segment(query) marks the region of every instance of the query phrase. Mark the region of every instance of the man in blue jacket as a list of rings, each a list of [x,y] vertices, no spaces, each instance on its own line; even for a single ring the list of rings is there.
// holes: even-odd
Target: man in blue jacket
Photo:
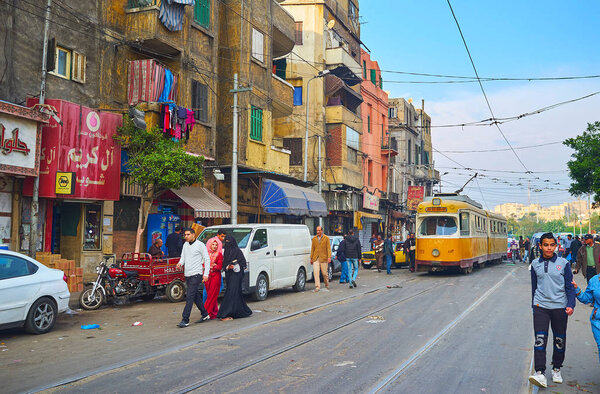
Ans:
[[[545,376],[546,362],[546,348],[549,330],[551,324],[554,339],[554,345],[552,359],[552,379],[554,383],[562,383],[563,381],[560,370],[564,360],[566,348],[566,333],[568,316],[572,315],[575,304],[575,290],[572,282],[573,276],[570,263],[565,259],[556,255],[557,242],[552,233],[544,233],[540,240],[541,256],[533,261],[531,265],[532,299],[534,334],[535,339],[534,350],[534,358],[535,374],[529,377],[530,382],[540,387],[547,387],[547,381]]]

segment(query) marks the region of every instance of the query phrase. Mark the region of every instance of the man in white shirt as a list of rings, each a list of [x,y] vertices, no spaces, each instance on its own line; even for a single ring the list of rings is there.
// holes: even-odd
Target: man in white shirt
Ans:
[[[183,328],[189,326],[189,320],[193,304],[195,304],[202,313],[202,318],[196,322],[200,323],[209,319],[210,317],[203,304],[202,297],[202,284],[208,280],[208,276],[210,263],[208,252],[206,246],[200,241],[196,239],[195,233],[191,228],[186,228],[184,232],[184,237],[186,241],[183,246],[180,260],[176,267],[179,269],[184,268],[184,275],[186,279],[187,290],[186,297],[186,304],[183,311],[182,320],[177,326]]]

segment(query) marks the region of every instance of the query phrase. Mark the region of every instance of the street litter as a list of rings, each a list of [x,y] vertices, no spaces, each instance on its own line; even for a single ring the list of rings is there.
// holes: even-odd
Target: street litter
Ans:
[[[375,316],[368,316],[368,319],[370,319],[365,322],[373,324],[385,322],[385,319],[381,316],[373,315]]]
[[[403,287],[397,284],[393,285],[389,285],[385,286],[388,288],[401,288]]]
[[[100,327],[100,325],[98,324],[90,324],[86,325],[82,325],[81,328],[82,329],[86,330],[95,329],[99,329]]]
[[[138,321],[135,322],[131,325],[134,326],[142,326],[143,324],[142,322]]]
[[[334,366],[339,367],[348,366],[356,368],[355,362],[351,361],[344,361],[342,362],[334,365]]]

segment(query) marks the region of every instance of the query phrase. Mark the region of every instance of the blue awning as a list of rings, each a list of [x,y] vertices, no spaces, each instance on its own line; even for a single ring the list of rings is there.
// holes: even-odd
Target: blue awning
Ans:
[[[298,216],[308,216],[312,217],[327,216],[328,212],[325,202],[320,194],[310,189],[301,187],[284,182],[267,179],[263,179],[261,200],[261,204],[265,212],[273,214],[284,214]]]

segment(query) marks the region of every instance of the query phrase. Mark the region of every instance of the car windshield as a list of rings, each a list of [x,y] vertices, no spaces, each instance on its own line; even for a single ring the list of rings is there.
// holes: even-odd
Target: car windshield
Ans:
[[[420,235],[424,236],[437,235],[451,235],[457,232],[457,227],[455,218],[446,216],[433,216],[427,217],[422,221],[419,231]]]
[[[234,237],[239,247],[243,249],[247,246],[252,230],[251,228],[226,228],[226,232]],[[203,231],[198,238],[200,240],[204,243],[209,239],[217,235],[218,228],[210,228]]]

